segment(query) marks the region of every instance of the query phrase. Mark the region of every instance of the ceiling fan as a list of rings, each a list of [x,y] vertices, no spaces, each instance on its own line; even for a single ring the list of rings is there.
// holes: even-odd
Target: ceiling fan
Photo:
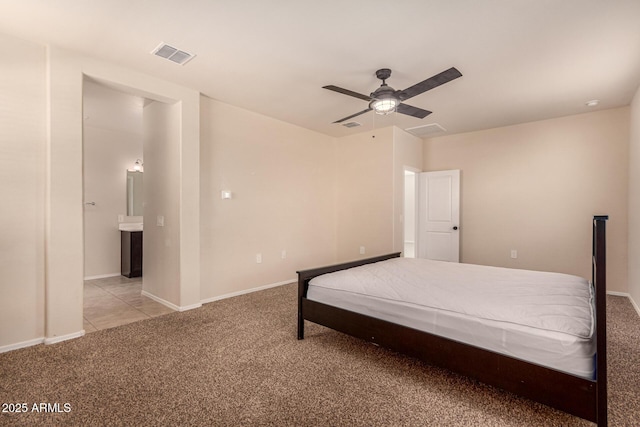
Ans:
[[[368,96],[346,89],[332,85],[324,86],[323,88],[364,100],[369,102],[369,108],[338,120],[332,123],[340,123],[365,113],[372,110],[379,114],[388,114],[395,111],[399,113],[422,119],[432,112],[405,104],[402,102],[462,76],[462,75],[454,66],[404,90],[396,90],[386,84],[386,80],[391,76],[391,70],[386,68],[377,70],[376,77],[382,81],[382,85]]]

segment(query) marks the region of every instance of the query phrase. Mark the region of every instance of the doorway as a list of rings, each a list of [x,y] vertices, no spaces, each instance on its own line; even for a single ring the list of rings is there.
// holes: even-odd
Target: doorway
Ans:
[[[418,240],[417,229],[417,212],[418,205],[417,201],[418,197],[418,187],[419,170],[405,166],[404,169],[404,193],[403,228],[403,256],[409,258],[415,258],[417,253],[417,244]]]
[[[144,138],[143,113],[144,107],[149,101],[142,97],[118,89],[86,77],[83,83],[83,187],[84,209],[83,224],[84,260],[83,311],[83,329],[88,332],[105,329],[168,313],[174,310],[142,295],[144,277],[124,277],[123,271],[121,234],[126,233],[141,235],[143,227],[144,191],[141,180],[138,186],[128,185],[131,174],[142,175],[144,162]]]
[[[121,272],[120,241],[119,227],[123,224],[143,222],[142,212],[136,212],[136,217],[127,213],[127,171],[134,169],[136,161],[143,163],[143,131],[142,120],[144,99],[140,97],[114,89],[91,79],[86,78],[83,87],[83,187],[84,209],[84,278],[91,280],[119,276]]]
[[[48,56],[48,89],[47,116],[50,120],[47,134],[45,222],[44,227],[46,238],[44,243],[47,257],[43,272],[46,282],[43,309],[45,343],[49,344],[79,337],[84,334],[83,323],[84,236],[83,155],[83,87],[87,79],[146,99],[174,105],[170,120],[146,122],[146,111],[155,101],[144,107],[145,129],[170,126],[177,130],[159,143],[148,144],[152,149],[172,151],[168,156],[156,158],[153,163],[145,144],[145,172],[154,170],[156,174],[166,176],[174,185],[170,188],[159,188],[154,192],[168,201],[155,212],[150,212],[154,224],[164,216],[164,228],[153,227],[162,245],[156,249],[161,252],[169,243],[173,251],[161,262],[156,261],[144,267],[144,292],[164,305],[182,311],[200,307],[200,256],[199,186],[200,108],[201,94],[197,91],[147,75],[60,49],[51,49]],[[180,273],[162,281],[167,265]],[[150,280],[148,269],[157,270],[158,281]],[[172,218],[165,214],[171,209]],[[149,233],[145,229],[145,241]]]

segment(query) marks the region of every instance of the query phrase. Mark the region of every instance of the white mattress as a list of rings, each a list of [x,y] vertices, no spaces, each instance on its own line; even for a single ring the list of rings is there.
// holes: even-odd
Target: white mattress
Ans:
[[[306,298],[442,336],[586,378],[594,378],[595,329],[593,288],[587,280],[571,275],[407,258],[394,259],[318,276],[310,281]]]

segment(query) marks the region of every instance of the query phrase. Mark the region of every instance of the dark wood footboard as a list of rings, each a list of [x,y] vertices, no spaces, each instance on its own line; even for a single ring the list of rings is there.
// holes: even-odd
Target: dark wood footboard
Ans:
[[[401,253],[397,252],[391,254],[353,261],[345,263],[317,268],[300,271],[297,272],[298,276],[298,339],[304,339],[304,321],[305,317],[303,314],[303,299],[306,300],[307,292],[310,280],[315,277],[320,275],[351,268],[372,263],[400,257]]]
[[[332,272],[398,257],[400,252],[362,260],[298,272],[298,339],[304,339],[304,320],[310,321],[419,359],[431,364],[448,369],[596,423],[600,426],[607,426],[606,309],[606,242],[605,231],[607,216],[595,216],[593,222],[593,242],[592,277],[596,298],[596,332],[597,342],[596,377],[593,381],[579,377],[432,334],[307,299],[308,284],[313,277]]]

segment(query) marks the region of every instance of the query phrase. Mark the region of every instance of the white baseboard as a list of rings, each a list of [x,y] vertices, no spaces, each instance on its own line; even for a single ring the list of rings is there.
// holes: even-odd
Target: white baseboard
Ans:
[[[622,292],[614,291],[607,291],[606,293],[609,295],[615,296],[630,297],[630,295],[631,294]]]
[[[106,278],[112,277],[116,277],[121,275],[121,272],[116,272],[118,273],[102,274],[104,275],[88,276],[84,277],[84,280],[90,280]]]
[[[44,337],[40,337],[42,338],[38,338],[17,343],[7,345],[3,346],[0,347],[0,353],[8,352],[11,351],[44,343]]]
[[[610,295],[616,296],[627,297],[638,314],[640,317],[640,308],[636,302],[633,299],[629,293],[620,292],[614,291],[607,291],[607,294]]]
[[[44,339],[44,344],[46,345],[55,344],[64,341],[81,337],[85,335],[85,330],[83,329],[79,331],[71,334],[69,334],[47,338]]]
[[[36,345],[43,344],[48,345],[58,343],[64,341],[81,337],[85,335],[85,330],[83,330],[70,334],[48,338],[43,337],[35,339],[12,344],[0,347],[0,353],[2,353]]]
[[[208,303],[233,297],[255,292],[288,284],[293,282],[297,282],[297,279],[288,280],[271,284],[261,286],[254,288],[249,289],[235,292],[222,295],[205,299],[201,301],[202,305]]]
[[[195,309],[202,307],[202,303],[197,303],[195,304],[194,304],[186,306],[180,306],[177,310],[181,312]]]
[[[172,309],[172,310],[182,312],[202,307],[202,303],[198,303],[186,306],[179,306],[163,299],[144,290],[142,290],[142,295],[147,297],[151,299]]]
[[[639,316],[640,316],[640,307],[634,300],[630,295],[629,297],[629,301],[630,299],[631,303],[635,309]]]
[[[280,286],[298,281],[296,279],[292,279],[284,281],[266,285],[226,294],[205,299],[202,300],[198,303],[187,306],[178,306],[146,291],[142,289],[142,295],[143,295],[170,308],[175,311],[180,311],[180,312],[189,310],[199,308],[204,304],[250,293]]]

